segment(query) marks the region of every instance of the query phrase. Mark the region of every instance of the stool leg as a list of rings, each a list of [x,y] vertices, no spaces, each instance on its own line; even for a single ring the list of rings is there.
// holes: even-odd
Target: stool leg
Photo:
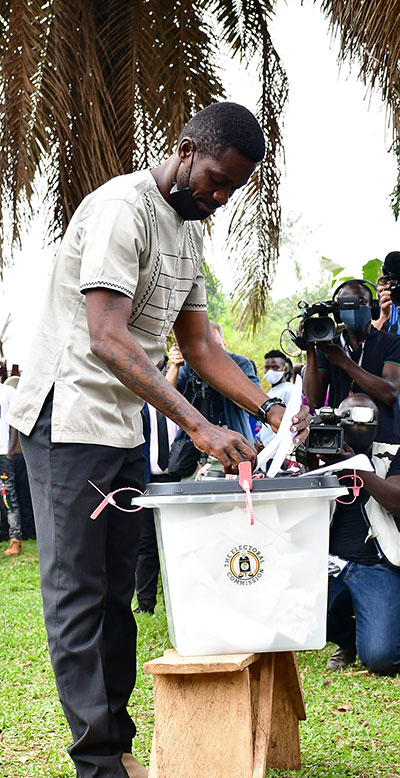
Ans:
[[[157,774],[156,751],[156,732],[154,728],[152,739],[152,743],[150,759],[149,770],[148,778],[157,778]]]
[[[275,661],[270,734],[267,753],[266,766],[278,769],[299,769],[301,764],[298,718],[305,719],[305,710],[297,668],[296,658],[293,652],[283,652],[275,654]]]
[[[275,654],[270,653],[262,655],[260,673],[258,687],[258,702],[257,706],[254,739],[254,750],[253,773],[252,778],[264,778],[266,769],[268,744],[270,739],[274,682]]]
[[[210,775],[220,778],[232,778],[232,774],[245,778],[252,778],[253,759],[251,703],[249,669],[236,672],[186,675],[157,675],[154,679],[155,719],[155,738],[153,745],[149,778],[203,778]]]

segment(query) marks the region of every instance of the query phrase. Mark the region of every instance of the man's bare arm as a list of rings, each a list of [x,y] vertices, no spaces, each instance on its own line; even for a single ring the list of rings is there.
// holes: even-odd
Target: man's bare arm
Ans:
[[[213,455],[221,461],[227,471],[244,459],[255,461],[255,450],[241,434],[218,427],[210,423],[172,386],[168,383],[127,329],[127,325],[131,312],[132,301],[127,296],[105,289],[93,289],[86,292],[86,304],[91,346],[93,353],[102,360],[122,383],[144,400],[150,403],[175,422],[189,434],[198,449]]]
[[[212,335],[207,314],[205,312],[181,311],[175,323],[174,330],[180,348],[185,359],[204,380],[218,391],[252,414],[257,415],[258,408],[269,398],[261,388],[252,382],[224,350],[221,346],[216,343]],[[304,407],[300,409],[291,431],[299,431],[298,441],[303,442],[306,438],[308,433],[306,428],[309,420],[308,408]],[[269,412],[267,420],[275,433],[278,429],[284,412],[283,408],[279,406],[273,406]]]
[[[304,376],[304,392],[311,407],[317,409],[323,406],[328,388],[328,375],[325,371],[321,371],[318,366],[316,358],[315,347],[313,343],[308,343],[306,353],[306,366]]]

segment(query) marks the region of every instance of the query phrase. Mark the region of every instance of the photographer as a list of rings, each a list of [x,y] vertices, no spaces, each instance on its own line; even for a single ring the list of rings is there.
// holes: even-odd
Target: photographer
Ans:
[[[377,281],[381,302],[381,315],[374,325],[377,329],[396,334],[400,334],[399,330],[400,308],[400,252],[394,251],[386,255],[382,269],[383,276]],[[393,294],[394,300],[392,299]]]
[[[357,653],[361,662],[373,672],[392,675],[400,670],[400,444],[374,443],[378,424],[378,410],[376,405],[366,394],[356,394],[346,398],[340,405],[338,411],[351,413],[351,409],[371,409],[370,421],[352,421],[351,415],[340,422],[344,432],[344,451],[337,458],[350,457],[357,453],[366,453],[374,466],[376,472],[361,472],[363,487],[359,493],[349,488],[349,498],[343,496],[336,504],[330,535],[330,551],[341,570],[331,578],[328,609],[327,638],[339,646],[327,663],[327,669],[339,670],[354,662]],[[352,487],[352,476],[349,470],[341,484]],[[332,461],[332,457],[322,456],[325,461]]]
[[[338,302],[347,297],[358,297],[359,308],[354,310],[340,310],[340,317],[346,327],[341,334],[334,337],[332,341],[306,342],[306,353],[307,357],[304,381],[304,390],[311,407],[318,408],[323,405],[328,387],[329,391],[328,405],[336,407],[348,396],[358,392],[364,392],[376,402],[379,412],[379,421],[376,440],[388,443],[400,443],[400,412],[397,400],[400,392],[400,336],[381,332],[371,325],[372,309],[374,305],[374,315],[379,316],[379,309],[376,314],[377,302],[373,298],[370,286],[365,282],[355,279],[344,283],[335,291],[333,297],[337,297]]]

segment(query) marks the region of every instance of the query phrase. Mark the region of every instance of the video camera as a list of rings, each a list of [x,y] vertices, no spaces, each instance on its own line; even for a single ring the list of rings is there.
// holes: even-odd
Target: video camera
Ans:
[[[397,306],[400,306],[400,252],[394,251],[388,254],[385,258],[383,267],[382,265],[383,278],[390,283],[389,290],[390,288],[392,303]]]
[[[355,406],[341,412],[330,407],[323,407],[319,409],[316,416],[312,419],[309,430],[309,435],[304,446],[306,452],[316,454],[340,454],[343,450],[344,431],[340,423],[342,419],[360,423],[371,423],[374,419],[374,411],[372,408],[363,406]]]
[[[302,350],[306,349],[307,342],[330,341],[334,338],[336,324],[341,323],[341,311],[346,310],[355,310],[359,308],[359,298],[356,296],[347,296],[334,300],[317,302],[311,305],[302,300],[298,302],[298,307],[302,312],[299,316],[295,317],[288,322],[287,328],[282,335],[287,332],[295,345]],[[300,317],[303,318],[304,324],[303,334],[301,335],[292,331],[289,326],[293,320]],[[334,315],[332,319],[329,314]]]

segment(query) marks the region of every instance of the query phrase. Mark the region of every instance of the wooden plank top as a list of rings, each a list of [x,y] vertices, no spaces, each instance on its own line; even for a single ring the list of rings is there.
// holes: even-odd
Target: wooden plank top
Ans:
[[[259,659],[260,654],[256,653],[249,653],[222,655],[198,656],[183,657],[179,655],[175,649],[169,649],[165,651],[163,656],[157,659],[144,663],[143,667],[145,674],[187,674],[210,673],[236,672],[242,670]]]

